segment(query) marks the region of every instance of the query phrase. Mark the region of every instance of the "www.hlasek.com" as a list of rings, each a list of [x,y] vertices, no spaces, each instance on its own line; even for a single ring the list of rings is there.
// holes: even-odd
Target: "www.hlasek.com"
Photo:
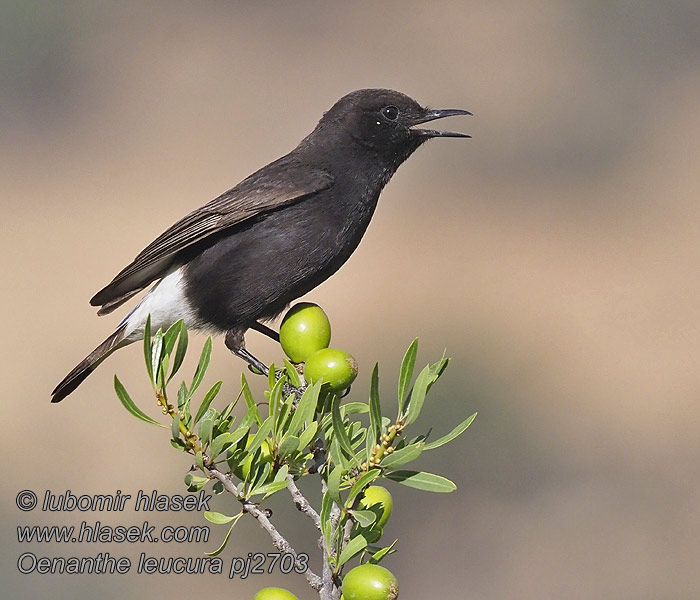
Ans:
[[[89,556],[62,556],[56,557],[38,556],[33,552],[23,552],[17,560],[18,570],[24,574],[205,574],[227,574],[230,579],[237,577],[244,579],[251,575],[270,573],[277,569],[284,574],[294,572],[302,574],[308,569],[308,555],[304,553],[295,554],[288,552],[248,553],[246,557],[234,556],[225,571],[223,559],[217,556],[171,557],[150,556],[142,551],[135,561],[125,556],[113,556],[108,551]],[[84,521],[78,525],[18,525],[17,534],[19,543],[44,543],[48,542],[67,543],[205,543],[209,541],[210,526],[168,525],[161,527],[144,522],[130,526],[105,524],[100,520]],[[212,497],[202,492],[185,496],[160,494],[156,491],[148,493],[141,490],[133,497],[118,490],[114,495],[75,495],[70,490],[57,496],[47,489],[40,506],[38,497],[29,489],[17,493],[16,506],[25,513],[38,507],[45,512],[100,512],[133,510],[138,512],[191,511],[209,510],[208,504]]]

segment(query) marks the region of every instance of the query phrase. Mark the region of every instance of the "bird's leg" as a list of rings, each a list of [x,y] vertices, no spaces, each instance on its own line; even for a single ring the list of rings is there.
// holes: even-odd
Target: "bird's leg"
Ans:
[[[280,339],[279,334],[270,328],[263,324],[255,320],[250,326],[250,328],[255,330],[269,337],[275,341],[279,343]]]
[[[236,329],[234,330],[229,330],[225,336],[225,345],[230,351],[253,367],[267,376],[269,374],[269,370],[267,366],[245,349],[244,331]]]

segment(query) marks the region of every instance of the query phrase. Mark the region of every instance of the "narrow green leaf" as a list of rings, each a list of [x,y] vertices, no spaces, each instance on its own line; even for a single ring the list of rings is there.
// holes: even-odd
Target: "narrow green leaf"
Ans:
[[[211,337],[208,337],[203,347],[199,362],[194,375],[192,383],[189,387],[189,392],[192,396],[201,383],[205,375],[210,361],[212,350],[212,341]]]
[[[364,473],[354,482],[350,491],[346,504],[347,507],[350,507],[354,498],[375,480],[381,473],[379,469],[371,469]]]
[[[297,387],[301,387],[302,383],[301,378],[298,371],[290,361],[285,358],[284,360],[284,364],[287,375],[287,379],[291,385]]]
[[[131,414],[144,422],[156,425],[161,425],[159,422],[153,419],[141,411],[132,400],[124,387],[121,383],[116,375],[114,377],[114,387],[117,395],[120,401],[127,411]]]
[[[330,517],[333,505],[333,499],[327,490],[323,496],[320,517],[322,531],[327,549],[330,545],[331,531],[332,527]]]
[[[308,446],[314,439],[314,437],[318,428],[318,424],[316,421],[312,421],[309,425],[299,437],[299,449],[302,450]],[[289,431],[293,431],[291,427]]]
[[[161,329],[159,329],[154,336],[151,348],[151,372],[153,373],[157,386],[159,375],[162,375],[160,368],[162,359],[163,343],[163,333]],[[158,386],[162,388],[162,385]]]
[[[176,351],[168,380],[169,382],[180,369],[185,357],[188,345],[188,333],[183,321],[181,328]]]
[[[184,320],[180,319],[170,326],[166,331],[163,337],[164,343],[164,349],[163,354],[168,356],[171,355],[173,349],[176,341],[180,333],[180,331],[183,325],[183,321]]]
[[[409,425],[417,419],[422,409],[430,380],[431,378],[430,367],[426,366],[417,377],[409,397],[407,411],[405,412],[406,418],[405,424]]]
[[[334,433],[334,437],[337,441],[341,450],[343,451],[348,458],[354,459],[354,452],[351,444],[344,424],[340,414],[339,405],[339,401],[336,395],[333,399],[331,408],[332,414],[332,424]]]
[[[218,556],[225,548],[227,544],[230,537],[232,531],[234,527],[240,518],[244,513],[240,513],[234,517],[231,523],[231,525],[220,547],[214,551],[210,553],[204,553],[207,555],[213,557]]]
[[[368,510],[353,510],[349,512],[361,527],[368,527],[372,525],[376,520],[377,516],[374,511]]]
[[[443,493],[452,492],[458,488],[453,482],[446,478],[432,473],[407,470],[396,470],[398,471],[385,472],[383,476],[407,486],[427,491]]]
[[[204,518],[210,522],[218,525],[228,523],[237,518],[240,515],[228,516],[218,512],[212,511],[204,511]]]
[[[241,377],[241,381],[242,391],[246,404],[248,407],[250,414],[254,416],[257,423],[259,426],[263,422],[256,403],[254,399],[245,375],[242,372]]]
[[[262,485],[258,487],[251,493],[251,497],[255,495],[264,495],[268,497],[280,490],[284,489],[287,485],[285,481],[273,481]]]
[[[378,564],[386,555],[395,553],[394,546],[397,544],[398,540],[396,540],[389,546],[381,549],[373,554],[370,558],[370,563],[374,564]]]
[[[318,397],[321,387],[321,382],[317,383],[306,388],[299,401],[289,426],[289,432],[295,435],[304,427],[304,424],[312,422],[315,411],[318,401]]]
[[[210,458],[215,459],[245,436],[249,432],[249,427],[241,427],[232,432],[226,432],[218,436],[212,441],[210,449]]]
[[[179,415],[176,414],[172,419],[171,425],[171,429],[172,439],[176,440],[180,439],[180,432],[179,427],[180,419]]]
[[[372,447],[379,443],[382,431],[381,428],[382,418],[379,394],[379,382],[378,363],[375,363],[371,376],[370,392],[369,399],[369,409],[370,423],[369,432],[367,436],[366,445],[369,457]]]
[[[424,450],[430,450],[441,446],[448,443],[457,437],[469,427],[478,414],[476,412],[466,419],[446,435],[430,443],[428,443],[424,446]]]
[[[401,364],[398,387],[398,394],[399,410],[403,411],[404,404],[413,374],[418,348],[418,339],[416,337],[410,345],[405,354]]]
[[[269,365],[268,376],[268,386],[271,391],[273,389],[275,385],[277,380],[276,377],[276,371],[274,363],[273,363]]]
[[[328,488],[328,492],[335,503],[339,506],[343,505],[340,494],[340,482],[343,470],[341,466],[337,466],[329,473],[327,484]]]
[[[273,422],[276,422],[282,400],[282,388],[286,378],[282,377],[276,381],[270,392],[269,399],[269,415],[273,418]]]
[[[285,437],[282,441],[279,446],[278,451],[279,456],[283,458],[290,455],[294,454],[298,450],[299,446],[299,438],[291,435]]]
[[[151,326],[150,313],[146,319],[144,330],[143,344],[145,361],[150,380],[155,385],[152,363],[152,351]]]
[[[222,385],[222,381],[218,381],[212,386],[205,396],[196,414],[194,422],[197,423],[204,415],[209,408],[213,400],[218,393]]]
[[[366,538],[361,534],[359,534],[352,538],[340,554],[337,564],[340,567],[365,548],[368,543]]]
[[[390,454],[384,456],[381,461],[382,467],[389,468],[397,468],[414,460],[421,454],[424,448],[424,443],[417,443],[399,449]]]
[[[250,454],[254,454],[271,432],[273,423],[272,417],[268,417],[263,423],[260,427],[254,438],[250,445],[247,449]]]

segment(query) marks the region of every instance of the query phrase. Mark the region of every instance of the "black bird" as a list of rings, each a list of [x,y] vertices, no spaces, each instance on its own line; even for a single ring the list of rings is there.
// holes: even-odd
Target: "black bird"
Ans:
[[[352,92],[339,100],[323,116],[314,130],[294,150],[249,176],[233,188],[188,215],[160,235],[90,301],[100,316],[111,312],[153,282],[158,281],[104,342],[79,363],[52,392],[52,402],[59,402],[72,392],[100,363],[116,350],[143,338],[146,317],[150,314],[152,329],[166,328],[182,317],[188,328],[224,334],[227,348],[259,369],[263,365],[245,350],[244,334],[250,327],[274,337],[275,333],[260,322],[278,316],[291,301],[305,294],[335,273],[356,249],[370,221],[383,187],[402,163],[426,140],[437,137],[471,137],[466,134],[415,127],[426,122],[454,115],[471,115],[468,111],[455,109],[437,110],[425,108],[406,95],[387,89],[366,89]]]

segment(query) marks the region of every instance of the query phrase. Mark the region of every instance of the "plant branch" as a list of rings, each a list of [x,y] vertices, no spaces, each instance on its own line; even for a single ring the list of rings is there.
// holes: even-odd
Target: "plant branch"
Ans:
[[[228,476],[219,470],[213,464],[209,468],[211,476],[221,482],[226,490],[240,500],[244,511],[252,515],[258,522],[262,528],[266,530],[272,539],[273,545],[282,552],[288,553],[293,555],[295,560],[295,565],[301,569],[306,566],[298,559],[297,553],[291,545],[279,532],[269,519],[264,511],[260,510],[256,504],[252,503],[248,500],[239,498],[237,492],[236,487]],[[304,574],[310,586],[317,591],[321,589],[322,585],[322,579],[308,568]]]
[[[289,491],[298,510],[307,515],[314,523],[317,529],[321,532],[321,521],[319,515],[303,495],[297,486],[292,475],[287,475],[286,479],[287,481],[287,488]]]

